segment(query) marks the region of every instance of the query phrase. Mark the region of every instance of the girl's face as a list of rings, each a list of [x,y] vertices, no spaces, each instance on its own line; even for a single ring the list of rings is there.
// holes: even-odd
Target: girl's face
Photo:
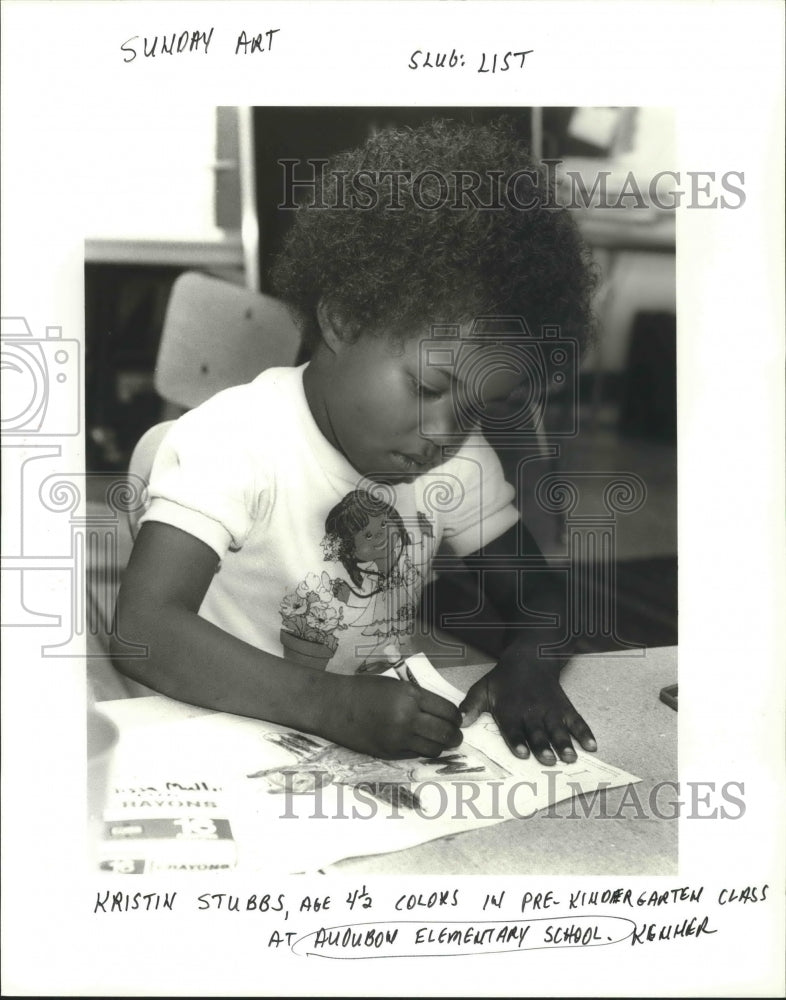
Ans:
[[[421,341],[430,337],[428,333],[402,340],[384,335],[365,335],[352,342],[340,341],[328,347],[323,343],[306,373],[306,396],[320,430],[358,472],[378,481],[391,483],[411,481],[442,462],[442,445],[459,445],[469,432],[471,420],[457,420],[457,405],[462,392],[461,380],[454,377],[458,352],[474,352],[479,356],[484,348],[456,337],[429,341],[429,346],[421,351]],[[517,384],[517,374],[503,368],[495,377],[484,379],[483,404],[506,397]],[[472,365],[461,364],[461,370],[472,371]]]
[[[381,571],[386,571],[391,557],[395,534],[393,525],[383,516],[370,517],[368,526],[359,530],[353,537],[355,557],[358,562],[375,562]]]

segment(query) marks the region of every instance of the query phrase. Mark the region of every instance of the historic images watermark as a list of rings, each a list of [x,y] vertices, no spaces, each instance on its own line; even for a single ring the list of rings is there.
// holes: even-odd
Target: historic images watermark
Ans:
[[[540,169],[524,168],[510,173],[500,170],[457,170],[446,173],[432,168],[415,172],[405,169],[326,170],[330,160],[319,158],[300,159],[283,158],[278,161],[281,172],[281,197],[277,207],[282,210],[385,210],[399,213],[412,206],[427,213],[447,209],[458,211],[525,212],[533,210],[619,210],[738,209],[746,204],[745,171],[692,170],[688,171],[661,170],[642,178],[630,169],[622,175],[604,168],[590,173],[570,168],[560,171],[563,159],[542,159]]]
[[[100,655],[111,633],[114,599],[119,583],[119,539],[124,519],[144,504],[145,483],[133,477],[65,470],[53,472],[62,454],[61,440],[79,435],[82,425],[82,377],[79,341],[63,337],[62,327],[47,326],[44,337],[35,337],[25,317],[2,317],[2,445],[6,480],[4,549],[1,564],[3,584],[3,626],[52,629],[51,639],[40,646],[44,658]],[[88,518],[86,508],[89,482],[90,492],[103,498],[103,506]],[[96,652],[85,651],[85,639],[91,635],[97,638]],[[129,647],[128,656],[145,656],[144,647]],[[63,582],[67,596],[65,616],[62,599]],[[48,603],[60,596],[56,611]]]
[[[572,820],[581,819],[669,820],[686,819],[709,820],[738,820],[746,814],[745,783],[740,781],[693,781],[685,783],[663,780],[644,791],[634,784],[626,785],[613,800],[607,794],[615,786],[603,781],[589,793],[578,781],[544,768],[534,780],[474,780],[470,778],[431,779],[407,784],[373,782],[351,785],[336,781],[329,769],[280,768],[270,794],[281,794],[283,802],[281,819],[402,819],[413,815],[426,820],[453,819],[457,820],[552,819]],[[545,790],[548,805],[544,808],[539,802]],[[566,790],[573,796],[567,800],[563,794]],[[434,762],[423,760],[426,767]],[[329,786],[332,794],[324,794]]]
[[[472,431],[482,426],[484,437],[489,443],[510,446],[540,444],[548,437],[573,438],[579,431],[579,376],[580,346],[577,338],[564,335],[559,325],[547,325],[531,330],[524,316],[514,315],[475,316],[465,335],[458,325],[444,324],[430,328],[431,337],[420,341],[418,372],[421,384],[427,387],[437,378],[447,381],[445,388],[453,413],[453,429],[439,433],[441,444],[460,445]],[[545,420],[549,406],[559,400],[561,419],[558,427],[548,428]],[[427,428],[428,393],[421,393],[418,398],[419,422],[424,433]]]

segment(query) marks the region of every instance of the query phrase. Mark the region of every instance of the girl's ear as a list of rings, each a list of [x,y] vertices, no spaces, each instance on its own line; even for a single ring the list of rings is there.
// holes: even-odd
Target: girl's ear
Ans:
[[[343,322],[334,308],[324,299],[320,299],[317,308],[317,316],[322,338],[328,348],[334,353],[338,353],[346,341],[343,331]]]

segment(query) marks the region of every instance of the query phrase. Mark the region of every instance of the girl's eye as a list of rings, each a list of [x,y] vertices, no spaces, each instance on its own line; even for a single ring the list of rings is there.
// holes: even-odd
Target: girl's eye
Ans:
[[[415,394],[421,398],[431,400],[435,400],[440,398],[444,395],[442,391],[433,389],[412,377],[411,381]]]
[[[370,540],[373,537],[372,532],[368,531],[367,531],[365,535],[366,539]]]

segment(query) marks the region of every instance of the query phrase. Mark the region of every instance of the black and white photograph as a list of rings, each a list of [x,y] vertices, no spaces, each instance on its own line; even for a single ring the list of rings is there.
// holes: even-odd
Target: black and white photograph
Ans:
[[[4,258],[2,331],[4,512],[3,631],[14,660],[6,670],[5,858],[13,883],[4,911],[5,988],[18,995],[416,995],[433,970],[435,993],[523,995],[767,995],[782,984],[783,850],[782,505],[783,367],[782,122],[783,33],[771,2],[746,4],[762,55],[741,55],[751,80],[732,88],[717,53],[703,69],[718,95],[686,66],[704,13],[710,39],[724,39],[742,4],[633,4],[630,25],[619,25],[620,4],[541,3],[64,3],[43,33],[48,58],[71,68],[61,96],[5,42],[6,79],[29,85],[4,98]],[[34,966],[35,925],[64,916],[60,965]],[[24,0],[4,5],[4,25],[19,40],[49,5]],[[667,35],[665,10],[687,19],[683,39]],[[675,79],[653,85],[655,63]]]
[[[192,124],[212,129],[203,146],[215,152],[216,187],[202,190],[237,255],[235,267],[196,266],[194,244],[90,241],[86,269],[86,434],[91,507],[87,603],[96,616],[87,671],[98,709],[117,717],[121,732],[162,711],[162,698],[306,732],[350,751],[346,791],[372,790],[364,813],[330,797],[334,817],[361,831],[327,847],[326,863],[368,853],[368,809],[403,795],[427,849],[353,865],[355,870],[412,873],[668,874],[676,871],[676,824],[653,822],[609,857],[593,839],[580,848],[576,825],[563,824],[565,848],[555,853],[551,823],[522,839],[516,823],[444,843],[475,821],[511,819],[559,797],[601,789],[601,806],[626,839],[628,807],[667,821],[675,800],[677,640],[675,204],[673,115],[667,110],[627,108],[222,108]],[[627,696],[631,719],[613,724],[620,749],[609,763],[646,773],[647,788],[627,785],[607,801],[609,776],[591,726],[600,686],[615,688],[615,714]],[[182,859],[127,858],[131,804],[108,825],[100,867],[108,871],[181,869]],[[461,698],[435,700],[398,684],[395,665],[419,654],[461,688]],[[415,759],[430,781],[434,764],[449,759],[437,808],[421,816],[418,783],[384,781],[396,759]],[[466,751],[479,717],[499,730],[497,769],[487,774]],[[289,761],[312,772],[300,794],[312,806],[330,777],[316,763],[326,744],[309,740],[318,753]],[[562,670],[585,676],[586,708],[576,708],[560,684]],[[476,804],[501,777],[506,781],[502,803]],[[100,527],[117,509],[117,534],[100,544]],[[255,757],[212,781],[241,781]],[[177,704],[171,736],[189,733]],[[286,817],[287,785],[271,788]],[[260,679],[290,662],[289,679]],[[374,855],[395,841],[374,834]],[[223,731],[212,748],[217,763],[225,750]],[[631,707],[647,686],[653,699]]]

